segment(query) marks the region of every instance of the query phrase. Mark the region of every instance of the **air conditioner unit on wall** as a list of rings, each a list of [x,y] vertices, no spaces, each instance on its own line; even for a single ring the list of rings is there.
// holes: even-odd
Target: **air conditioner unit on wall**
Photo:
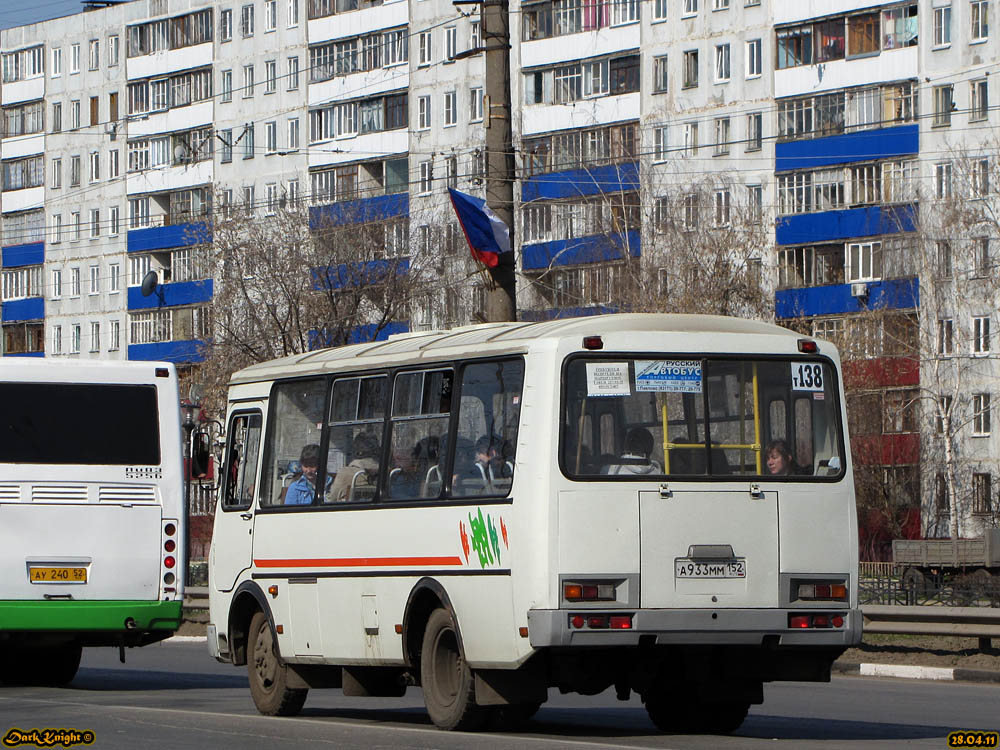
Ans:
[[[868,288],[866,282],[851,282],[851,296],[857,298],[864,298],[868,296]]]

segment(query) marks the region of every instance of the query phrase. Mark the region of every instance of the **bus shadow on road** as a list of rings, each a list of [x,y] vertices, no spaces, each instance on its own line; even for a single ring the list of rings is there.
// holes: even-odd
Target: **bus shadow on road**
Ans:
[[[248,689],[247,677],[243,674],[210,674],[158,671],[84,668],[77,675],[67,688],[72,689],[90,691],[127,691],[217,689]]]

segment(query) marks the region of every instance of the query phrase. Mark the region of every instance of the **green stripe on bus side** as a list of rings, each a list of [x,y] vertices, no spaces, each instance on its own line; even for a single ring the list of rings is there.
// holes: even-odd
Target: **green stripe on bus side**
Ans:
[[[182,621],[182,601],[22,601],[0,600],[0,631],[125,631],[125,621],[131,617],[137,630],[176,630]]]

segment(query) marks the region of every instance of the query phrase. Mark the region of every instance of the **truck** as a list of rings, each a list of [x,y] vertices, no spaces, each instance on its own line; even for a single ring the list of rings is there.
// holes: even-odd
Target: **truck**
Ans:
[[[905,588],[922,591],[947,583],[953,583],[964,588],[983,589],[983,593],[1000,597],[1000,529],[988,529],[982,537],[961,539],[892,540],[893,561],[897,567],[903,569],[902,581]]]

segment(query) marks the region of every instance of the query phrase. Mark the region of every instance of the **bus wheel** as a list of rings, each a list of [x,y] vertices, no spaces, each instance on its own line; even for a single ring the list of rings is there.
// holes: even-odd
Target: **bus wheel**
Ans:
[[[276,646],[274,637],[266,615],[258,610],[254,615],[250,623],[247,661],[250,690],[254,702],[259,712],[265,715],[274,715],[287,716],[298,714],[304,704],[309,689],[291,689],[287,687],[287,668],[281,661]]]
[[[440,608],[432,612],[425,629],[421,648],[420,671],[425,705],[432,721],[437,727],[447,730],[474,730],[482,727],[489,716],[488,709],[475,704],[474,685],[474,676],[464,659],[451,613]]]
[[[54,646],[32,647],[21,649],[9,647],[4,651],[0,673],[0,682],[12,685],[29,685],[62,686],[72,681],[78,670],[82,652],[81,645],[71,643]]]
[[[741,701],[717,703],[708,703],[684,698],[673,692],[660,692],[644,696],[644,703],[649,717],[659,729],[666,732],[728,734],[739,728],[748,714],[749,704]]]

